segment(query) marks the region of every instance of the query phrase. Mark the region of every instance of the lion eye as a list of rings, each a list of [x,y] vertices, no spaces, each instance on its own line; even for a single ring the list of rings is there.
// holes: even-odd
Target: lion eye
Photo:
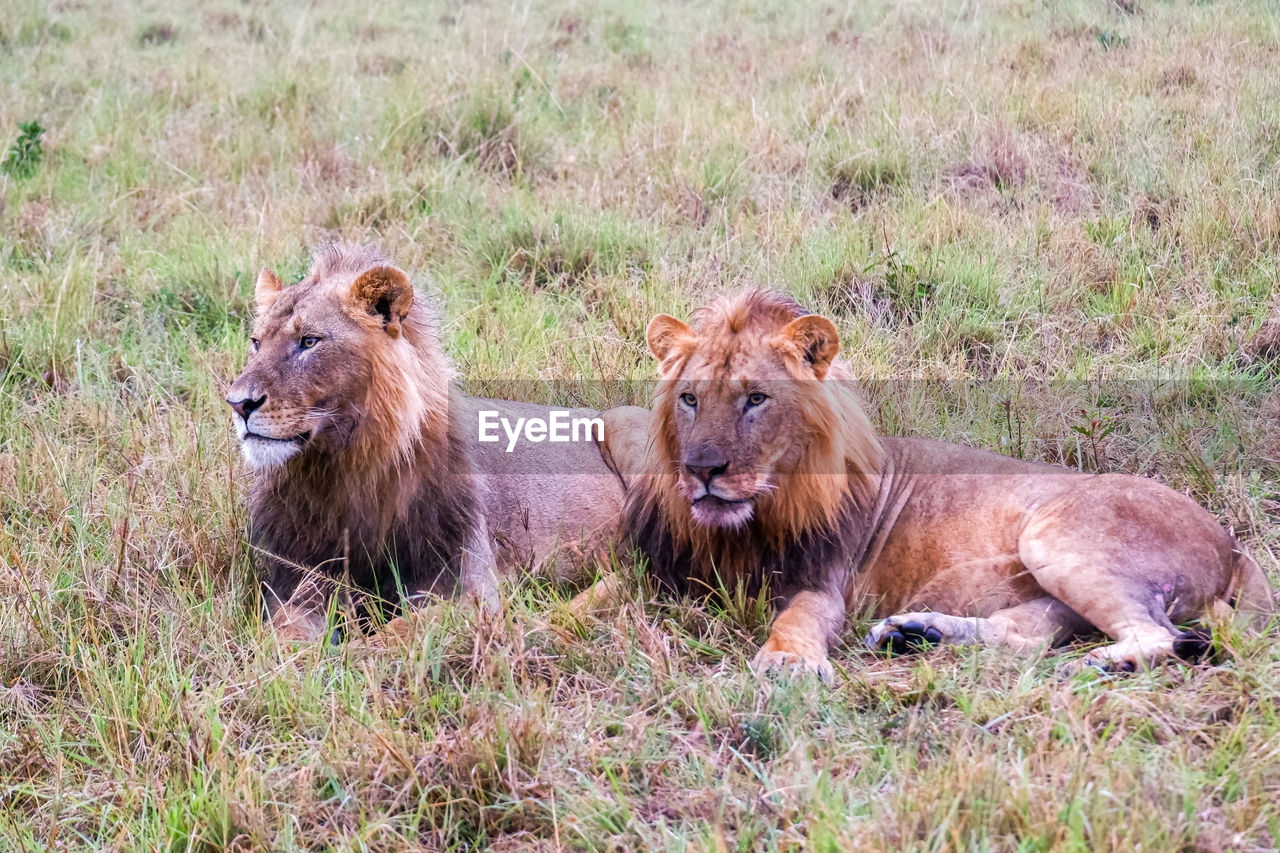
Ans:
[[[251,338],[251,348],[253,352],[257,352],[260,348],[260,340],[256,338]]]
[[[758,392],[753,392],[747,396],[747,405],[752,407],[761,405],[763,403],[768,399],[768,395]]]
[[[696,408],[697,402],[697,398],[693,393],[685,393],[681,394],[680,399],[686,405],[691,408]]]
[[[313,348],[320,340],[317,336],[305,336],[300,339],[300,347],[305,350]]]

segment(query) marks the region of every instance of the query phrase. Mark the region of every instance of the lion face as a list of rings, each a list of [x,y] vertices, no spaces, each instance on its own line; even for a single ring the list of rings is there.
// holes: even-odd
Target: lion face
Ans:
[[[648,325],[647,337],[651,350],[660,361],[663,384],[657,415],[668,424],[664,432],[669,457],[676,464],[678,490],[689,502],[693,522],[710,528],[737,528],[746,525],[779,487],[779,479],[796,471],[808,450],[813,428],[807,407],[813,399],[811,383],[822,380],[838,350],[838,335],[832,322],[819,316],[804,316],[785,323],[750,322],[698,331],[668,315],[659,315]]]
[[[302,282],[285,289],[274,272],[264,269],[258,278],[255,297],[258,308],[247,365],[231,387],[227,397],[244,458],[252,468],[277,468],[303,453],[332,451],[347,444],[366,414],[375,360],[385,348],[394,345],[413,300],[412,286],[402,271],[381,264],[356,275],[325,275],[315,269]]]

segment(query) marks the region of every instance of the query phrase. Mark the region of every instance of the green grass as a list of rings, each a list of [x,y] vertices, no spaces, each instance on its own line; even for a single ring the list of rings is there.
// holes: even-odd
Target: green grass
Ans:
[[[280,649],[262,627],[237,454],[221,396],[245,357],[253,275],[265,263],[295,281],[320,239],[375,240],[442,299],[447,345],[474,390],[531,380],[643,380],[654,375],[642,331],[653,312],[684,314],[713,294],[751,282],[785,288],[837,319],[851,364],[873,383],[871,417],[887,433],[937,436],[1032,458],[1154,476],[1196,497],[1239,534],[1275,579],[1280,551],[1280,395],[1273,382],[1280,231],[1280,12],[1270,3],[1107,2],[629,3],[235,3],[12,3],[0,17],[0,152],[22,146],[25,122],[45,128],[40,151],[0,178],[0,848],[104,849],[711,849],[1254,850],[1280,847],[1280,659],[1269,637],[1229,636],[1225,662],[1106,681],[1062,677],[1053,658],[1018,660],[997,650],[947,650],[920,660],[883,661],[860,654],[853,621],[835,687],[759,683],[746,673],[762,621],[740,601],[741,620],[686,604],[659,606],[637,592],[619,614],[580,623],[564,609],[565,589],[534,579],[513,586],[504,619],[473,632],[449,606],[434,607],[413,650]],[[1070,380],[1047,388],[1012,384],[1024,378]]]

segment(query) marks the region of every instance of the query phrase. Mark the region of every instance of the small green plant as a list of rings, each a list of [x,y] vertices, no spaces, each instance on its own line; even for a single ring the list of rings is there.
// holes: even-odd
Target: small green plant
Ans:
[[[1002,452],[1006,452],[1015,457],[1021,459],[1025,458],[1025,451],[1021,413],[1014,406],[1014,402],[1010,397],[1001,395],[997,399],[997,403],[1001,408],[1003,416],[1003,428],[1000,440]]]
[[[880,280],[874,287],[873,299],[887,301],[899,322],[910,324],[917,322],[938,290],[940,283],[930,269],[920,269],[906,260],[892,247],[882,252],[873,252],[863,270],[863,276],[879,274]]]
[[[19,124],[20,134],[10,148],[0,168],[7,174],[16,179],[25,179],[34,175],[43,157],[41,138],[45,131],[38,121],[34,120]]]
[[[1130,39],[1113,32],[1105,31],[1101,31],[1097,33],[1097,39],[1099,43],[1104,51],[1129,47]]]
[[[1106,455],[1106,439],[1114,432],[1116,425],[1112,416],[1099,414],[1091,417],[1087,410],[1081,409],[1081,415],[1088,422],[1083,425],[1071,425],[1071,429],[1084,438],[1088,444],[1081,455],[1082,462],[1091,458],[1092,471],[1097,472],[1102,471]]]
[[[742,742],[740,748],[745,753],[766,759],[775,754],[777,746],[777,733],[771,721],[763,717],[755,717],[747,720],[742,724]]]

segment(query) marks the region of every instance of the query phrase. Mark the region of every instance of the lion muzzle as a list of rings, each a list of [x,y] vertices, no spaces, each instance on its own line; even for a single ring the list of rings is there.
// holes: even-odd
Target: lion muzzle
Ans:
[[[247,423],[251,414],[265,404],[267,398],[265,394],[255,396],[251,393],[246,395],[233,394],[227,397],[226,401],[237,415]]]
[[[718,446],[710,444],[701,444],[684,454],[682,463],[686,471],[706,486],[708,490],[713,479],[726,473],[729,466],[728,460]]]

